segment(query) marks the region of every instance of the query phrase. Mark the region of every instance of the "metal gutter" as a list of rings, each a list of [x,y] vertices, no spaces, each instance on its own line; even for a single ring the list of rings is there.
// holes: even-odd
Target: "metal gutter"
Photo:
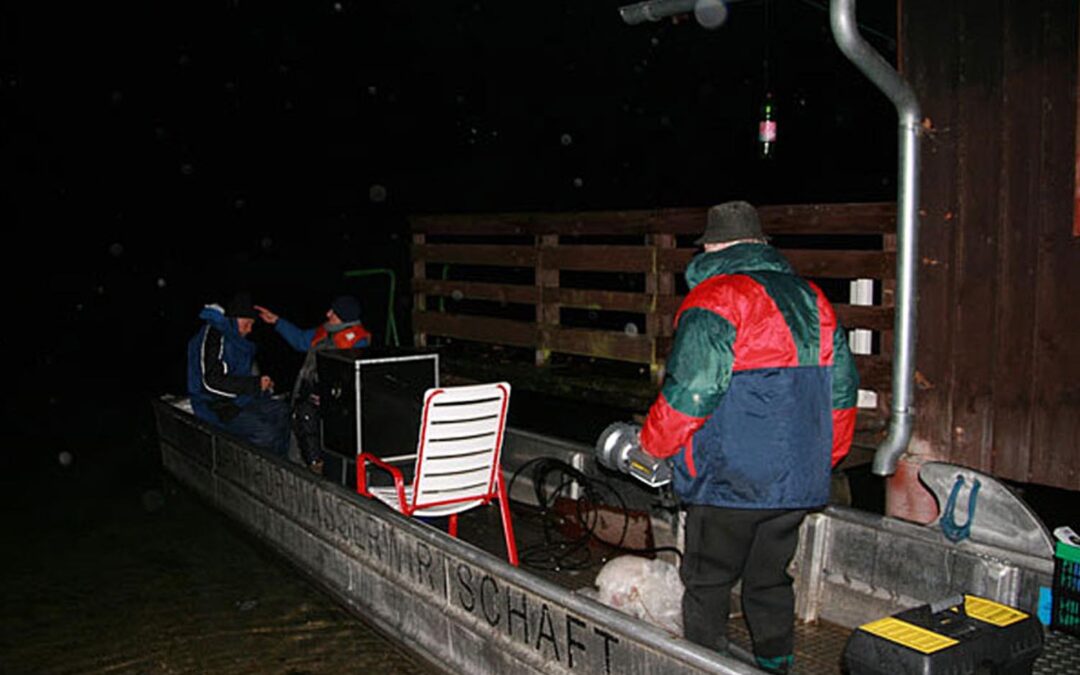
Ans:
[[[897,111],[899,123],[898,135],[897,256],[897,281],[895,304],[891,415],[887,437],[876,450],[872,468],[874,475],[885,476],[893,474],[900,456],[907,448],[911,438],[914,419],[913,401],[916,337],[917,256],[919,187],[919,133],[921,114],[918,101],[911,87],[885,59],[862,38],[857,25],[855,0],[830,0],[830,21],[835,42],[846,57],[892,101]]]

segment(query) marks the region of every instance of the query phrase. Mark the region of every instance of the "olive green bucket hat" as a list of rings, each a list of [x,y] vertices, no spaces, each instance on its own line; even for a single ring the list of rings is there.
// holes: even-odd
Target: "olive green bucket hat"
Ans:
[[[731,201],[710,207],[708,212],[707,225],[703,235],[694,242],[697,245],[713,243],[722,243],[744,239],[767,239],[762,230],[759,216],[755,207],[744,201]]]

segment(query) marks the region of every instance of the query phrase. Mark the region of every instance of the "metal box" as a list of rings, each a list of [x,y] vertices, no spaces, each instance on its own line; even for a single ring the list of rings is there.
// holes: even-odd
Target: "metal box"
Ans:
[[[426,390],[439,385],[438,353],[407,350],[352,349],[348,350],[328,350],[317,354],[323,450],[351,458],[364,451],[383,458],[412,454],[416,451],[423,395]]]

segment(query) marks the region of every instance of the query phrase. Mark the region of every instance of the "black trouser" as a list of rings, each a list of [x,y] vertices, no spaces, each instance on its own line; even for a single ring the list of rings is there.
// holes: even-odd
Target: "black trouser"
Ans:
[[[742,578],[742,606],[751,634],[755,655],[766,659],[793,654],[794,640],[794,597],[791,578],[786,569],[796,550],[799,525],[806,514],[806,510],[764,510],[732,509],[692,505],[687,510],[685,551],[680,571],[685,588],[683,603],[684,633],[688,640],[718,651],[727,649],[726,623],[730,610],[730,594],[737,579]]]
[[[319,407],[307,397],[303,397],[294,407],[292,415],[292,427],[304,462],[307,466],[321,459],[322,455],[319,428]]]
[[[284,401],[264,396],[258,396],[227,421],[222,420],[218,425],[226,430],[245,439],[255,445],[266,449],[279,456],[286,456],[288,448],[288,404]]]

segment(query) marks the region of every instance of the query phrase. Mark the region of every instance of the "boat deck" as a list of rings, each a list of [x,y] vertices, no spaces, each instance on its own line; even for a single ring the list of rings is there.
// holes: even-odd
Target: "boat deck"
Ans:
[[[586,550],[562,551],[567,565],[558,567],[550,562],[559,557],[559,551],[538,550],[539,542],[545,542],[545,524],[536,511],[515,505],[513,523],[524,569],[573,591],[593,589],[595,577],[605,561],[624,552],[594,541]],[[793,673],[797,675],[835,675],[842,672],[842,654],[852,630],[824,621],[809,623],[797,621],[795,634],[796,658]],[[1033,675],[1059,675],[1080,673],[1080,639],[1058,632],[1046,631],[1043,653],[1036,661],[1032,671]],[[461,515],[459,537],[499,557],[506,556],[497,507],[476,509]],[[751,653],[751,642],[748,629],[740,612],[729,619],[729,638],[735,647],[735,652]],[[538,560],[541,564],[529,564],[530,559]]]
[[[515,503],[514,522],[522,570],[492,563],[488,555],[505,558],[498,508],[478,508],[461,516],[458,542],[445,536],[445,523],[403,519],[376,502],[360,499],[348,485],[350,467],[340,464],[321,479],[226,436],[196,420],[177,403],[165,399],[156,406],[164,467],[292,562],[346,606],[430,662],[467,673],[550,672],[617,672],[745,672],[749,669],[679,639],[666,639],[662,631],[642,629],[642,623],[597,606],[574,592],[590,589],[604,562],[624,552],[583,536],[582,528],[541,517],[538,507]],[[1020,597],[1025,607],[1037,584],[1048,583],[1045,560],[1006,559],[1002,550],[974,545],[963,551],[946,548],[922,527],[855,510],[831,507],[808,518],[803,535],[811,552],[827,547],[855,554],[830,558],[809,557],[796,585],[799,601],[830,610],[807,612],[836,622],[805,623],[796,627],[796,673],[840,673],[842,651],[851,632],[836,624],[854,625],[891,614],[907,603],[884,603],[861,588],[914,589],[906,598],[925,597],[943,585],[941,577],[976,580],[990,597]],[[573,462],[589,449],[517,430],[511,437],[518,477],[531,456],[549,462],[557,454]],[[1050,632],[1034,673],[1080,673],[1080,639]],[[530,492],[542,502],[568,488],[566,501],[555,500],[553,510],[568,515],[591,501],[599,511],[604,501],[575,497],[575,477],[548,484],[544,472]],[[626,541],[644,547],[666,537],[662,501],[648,503],[660,509],[656,530],[637,529]],[[493,601],[520,602],[521,611],[488,615],[475,600],[474,579]],[[728,624],[735,659],[749,660],[749,635],[740,616]],[[615,514],[639,511],[643,503],[627,490]],[[597,529],[607,536],[623,527],[604,514]],[[931,571],[930,583],[913,584],[904,573]],[[555,624],[566,628],[566,649],[559,651]],[[528,640],[529,621],[547,641]],[[529,491],[523,483],[516,492],[527,500]]]

